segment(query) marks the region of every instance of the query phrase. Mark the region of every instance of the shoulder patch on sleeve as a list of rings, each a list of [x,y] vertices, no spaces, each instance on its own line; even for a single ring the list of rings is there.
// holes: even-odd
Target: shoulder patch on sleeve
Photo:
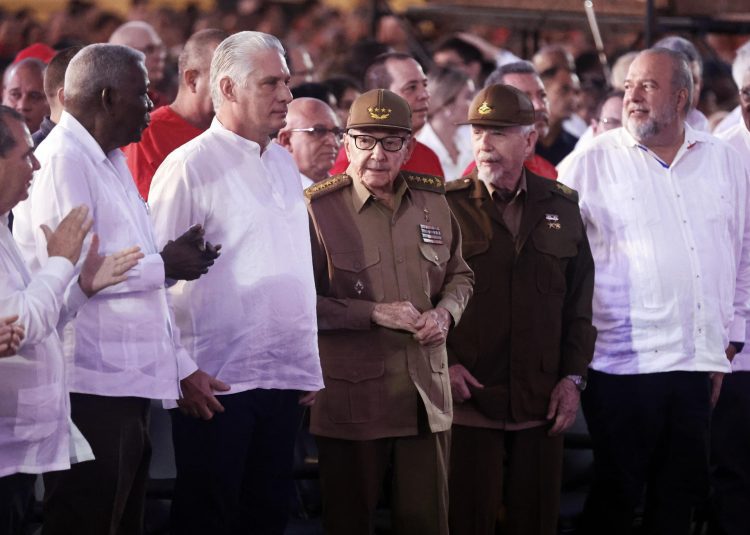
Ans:
[[[352,179],[346,173],[340,173],[342,174],[335,175],[323,181],[310,186],[304,190],[304,195],[311,201],[330,193],[346,187],[352,183]]]
[[[553,192],[573,202],[578,203],[579,199],[578,192],[562,183],[554,180],[554,185],[551,189]]]
[[[469,177],[466,177],[450,181],[445,184],[446,193],[468,189],[472,183],[472,179]]]
[[[419,189],[436,192],[437,193],[445,193],[445,186],[443,178],[435,175],[421,174],[409,171],[402,171],[401,175],[410,188]]]

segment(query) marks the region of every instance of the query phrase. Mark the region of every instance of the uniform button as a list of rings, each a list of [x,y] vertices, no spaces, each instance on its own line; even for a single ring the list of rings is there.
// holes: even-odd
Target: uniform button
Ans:
[[[701,303],[698,303],[697,306],[698,309],[701,309]]]
[[[399,263],[399,264],[404,262],[404,259],[402,257],[398,257],[397,259],[397,263]]]

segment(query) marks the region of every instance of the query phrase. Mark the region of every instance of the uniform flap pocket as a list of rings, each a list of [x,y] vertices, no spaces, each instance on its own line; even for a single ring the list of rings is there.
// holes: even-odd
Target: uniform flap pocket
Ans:
[[[549,228],[545,228],[545,230],[538,230],[534,232],[532,238],[535,248],[540,252],[559,258],[575,257],[578,251],[577,243],[570,234],[562,231]]]
[[[419,243],[419,248],[423,257],[431,263],[437,265],[442,265],[448,262],[450,256],[450,252],[447,246],[434,244],[423,243]]]
[[[356,383],[381,377],[384,375],[384,362],[354,361],[345,361],[341,362],[337,362],[326,370],[326,376],[332,379],[348,381],[352,383]]]
[[[480,241],[462,241],[462,250],[464,259],[467,259],[479,254],[487,252],[489,248],[489,241],[485,240]]]
[[[380,259],[379,249],[374,248],[364,250],[342,253],[332,253],[331,260],[335,268],[345,271],[356,272],[360,272],[374,265],[379,263]]]

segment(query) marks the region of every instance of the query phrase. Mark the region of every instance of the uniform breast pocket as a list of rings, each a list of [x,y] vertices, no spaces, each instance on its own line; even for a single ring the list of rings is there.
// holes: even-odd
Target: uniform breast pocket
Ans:
[[[385,369],[382,361],[369,362],[364,361],[343,360],[329,363],[325,368],[325,389],[323,393],[323,397],[325,404],[325,411],[333,422],[340,423],[363,423],[380,418],[384,412],[383,394]]]
[[[56,385],[41,385],[41,386],[19,389],[18,394],[17,415],[14,433],[17,438],[28,441],[37,441],[42,440],[54,433],[60,424],[58,420],[61,410],[62,401],[61,394],[62,388]]]
[[[532,236],[533,245],[539,257],[536,263],[537,279],[537,286],[540,293],[545,294],[564,294],[566,290],[566,283],[565,272],[568,260],[577,254],[577,244],[572,237],[552,228],[546,227],[535,230]]]
[[[419,243],[420,256],[421,256],[423,287],[427,296],[431,298],[440,292],[443,286],[445,277],[446,265],[450,258],[450,251],[446,245],[442,245],[423,243]]]
[[[356,251],[337,253],[330,255],[334,270],[332,285],[336,296],[347,297],[372,301],[382,301],[384,297],[383,281],[379,249],[373,248]]]

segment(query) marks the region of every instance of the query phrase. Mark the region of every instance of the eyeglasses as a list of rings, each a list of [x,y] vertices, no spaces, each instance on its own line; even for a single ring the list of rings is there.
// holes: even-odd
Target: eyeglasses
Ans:
[[[622,122],[620,119],[611,117],[605,117],[598,119],[599,123],[605,125],[604,130],[614,129],[622,126]]]
[[[742,100],[747,101],[745,102],[750,102],[750,86],[743,88],[739,90],[739,94]]]
[[[390,152],[398,152],[403,146],[406,140],[406,138],[398,136],[389,136],[378,138],[368,135],[361,135],[347,134],[354,139],[355,145],[360,150],[373,150],[378,142],[379,142],[384,150]]]
[[[303,132],[307,133],[316,139],[321,139],[330,133],[340,142],[344,133],[343,129],[336,127],[331,128],[327,128],[320,126],[314,126],[316,127],[300,128],[294,128],[289,130],[292,132]]]

